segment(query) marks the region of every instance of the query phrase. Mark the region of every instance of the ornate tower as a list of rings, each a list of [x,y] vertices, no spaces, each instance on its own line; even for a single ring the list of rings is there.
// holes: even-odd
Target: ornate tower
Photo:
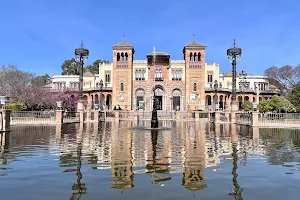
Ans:
[[[133,46],[127,43],[125,39],[123,41],[113,46],[113,85],[112,83],[113,89],[112,106],[120,105],[121,109],[125,109],[126,106],[128,109],[132,109],[132,100],[133,68],[133,60],[134,50]]]
[[[205,108],[205,52],[206,46],[202,45],[194,40],[193,41],[185,46],[183,50],[184,57],[185,63],[185,76],[186,83],[185,87],[186,93],[187,108],[191,109],[192,110],[198,109],[199,110],[204,110]]]

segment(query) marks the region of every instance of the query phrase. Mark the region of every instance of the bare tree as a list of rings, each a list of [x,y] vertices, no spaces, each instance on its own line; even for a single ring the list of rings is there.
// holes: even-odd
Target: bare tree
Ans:
[[[289,65],[284,65],[286,66],[278,67],[274,66],[270,67],[265,70],[265,75],[268,76],[268,77],[276,80],[280,83],[283,88],[288,89],[294,87],[300,80],[300,65],[294,67]]]
[[[19,86],[23,86],[31,84],[31,82],[35,76],[34,74],[26,72],[24,72],[18,69],[17,68],[15,65],[8,65],[7,67],[3,65],[0,70],[0,95],[9,96],[9,97],[14,95],[14,93]]]

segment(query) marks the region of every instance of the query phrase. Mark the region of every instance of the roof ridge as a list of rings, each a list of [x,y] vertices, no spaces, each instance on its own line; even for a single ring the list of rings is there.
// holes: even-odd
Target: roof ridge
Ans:
[[[195,47],[200,46],[198,47],[202,47],[206,46],[202,44],[193,39],[193,41],[184,46],[187,47]]]
[[[134,47],[128,43],[124,38],[122,41],[115,45],[112,46],[115,47],[119,47],[117,46],[124,47]]]

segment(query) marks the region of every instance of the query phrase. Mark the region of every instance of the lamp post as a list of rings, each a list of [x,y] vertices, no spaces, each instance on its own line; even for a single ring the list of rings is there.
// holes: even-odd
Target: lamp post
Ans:
[[[214,88],[216,99],[215,106],[214,104],[215,110],[218,109],[219,109],[218,100],[217,94],[218,86],[218,82],[216,79],[214,82]],[[214,100],[215,102],[215,99]]]
[[[245,89],[245,85],[246,81],[247,73],[246,71],[242,70],[243,71],[239,73],[239,76],[241,85],[240,90],[241,88],[242,100],[242,107],[244,110],[244,98],[243,93]]]
[[[241,60],[242,50],[243,49],[236,47],[236,43],[234,39],[234,43],[233,48],[231,48],[227,49],[227,54],[229,62],[233,63],[232,64],[232,89],[231,106],[231,110],[233,111],[237,111],[236,91],[236,66],[237,60]]]
[[[79,76],[79,99],[77,107],[77,111],[83,111],[83,72],[84,60],[87,61],[89,54],[89,50],[84,48],[83,42],[82,40],[80,47],[75,49],[75,51],[76,61],[80,63]]]

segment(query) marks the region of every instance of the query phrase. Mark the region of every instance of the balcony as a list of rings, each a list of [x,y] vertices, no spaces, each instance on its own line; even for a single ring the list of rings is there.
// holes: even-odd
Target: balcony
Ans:
[[[182,79],[180,78],[172,78],[172,81],[182,81]]]
[[[163,81],[163,77],[155,77],[155,81]]]

